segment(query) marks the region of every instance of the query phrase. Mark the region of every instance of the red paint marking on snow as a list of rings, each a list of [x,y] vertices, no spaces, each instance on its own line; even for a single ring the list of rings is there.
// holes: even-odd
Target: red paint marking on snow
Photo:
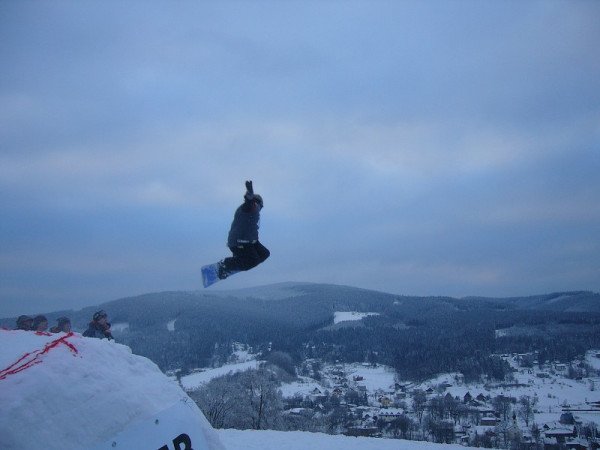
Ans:
[[[7,376],[15,374],[25,370],[35,365],[43,362],[42,356],[49,353],[53,349],[62,344],[66,345],[73,354],[74,357],[78,352],[77,348],[72,343],[67,340],[75,334],[71,332],[63,336],[48,343],[41,349],[26,353],[14,363],[4,369],[0,370],[0,380],[4,380]]]

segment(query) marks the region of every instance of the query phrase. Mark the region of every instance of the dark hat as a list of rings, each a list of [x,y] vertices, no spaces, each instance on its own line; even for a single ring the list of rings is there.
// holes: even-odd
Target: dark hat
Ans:
[[[264,205],[262,196],[258,194],[255,194],[254,196],[254,200],[259,204],[262,209]]]
[[[98,321],[100,318],[105,317],[105,318],[107,317],[107,313],[103,310],[98,310],[100,311],[95,312],[93,316],[93,321]]]
[[[58,325],[59,326],[61,326],[68,323],[71,323],[71,320],[67,317],[61,317],[57,319]]]
[[[25,322],[29,321],[33,322],[34,319],[29,316],[25,315],[22,315],[18,317],[16,322],[17,324],[17,326],[23,325]]]
[[[47,318],[43,315],[37,315],[33,320],[33,327],[35,328],[41,323],[45,321],[46,322],[47,322]]]

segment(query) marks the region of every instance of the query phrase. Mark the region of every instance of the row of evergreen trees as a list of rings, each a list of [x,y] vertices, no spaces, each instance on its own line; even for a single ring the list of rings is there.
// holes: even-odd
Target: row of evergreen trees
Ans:
[[[134,352],[148,357],[157,363],[163,370],[209,366],[227,358],[231,342],[244,342],[258,349],[270,346],[291,355],[293,363],[297,364],[308,358],[318,358],[327,361],[382,363],[394,367],[402,379],[422,380],[443,372],[462,372],[467,380],[477,379],[482,375],[495,379],[503,379],[510,371],[508,365],[493,354],[537,352],[540,362],[559,360],[567,363],[591,348],[600,348],[600,315],[589,313],[567,313],[479,308],[469,309],[453,308],[433,309],[429,315],[423,315],[416,309],[391,308],[376,316],[367,317],[356,327],[329,327],[333,317],[320,310],[312,320],[304,309],[300,315],[303,319],[294,322],[295,312],[292,308],[298,302],[266,302],[257,309],[234,310],[232,305],[224,310],[221,304],[207,305],[203,310],[179,316],[174,332],[168,331],[162,322],[156,325],[132,324],[130,331],[120,337],[121,342],[131,346]],[[495,329],[511,327],[515,329],[528,329],[527,333],[508,333],[500,338],[495,335]]]

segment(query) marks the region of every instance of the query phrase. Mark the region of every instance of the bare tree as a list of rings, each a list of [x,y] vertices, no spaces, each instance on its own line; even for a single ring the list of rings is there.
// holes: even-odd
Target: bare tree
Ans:
[[[192,397],[201,409],[213,427],[217,428],[258,429],[279,429],[282,425],[281,415],[283,410],[283,401],[281,393],[278,389],[278,383],[273,373],[268,370],[262,368],[258,370],[251,369],[244,372],[224,376],[212,380],[200,390],[191,393]]]
[[[426,405],[427,401],[426,393],[422,390],[415,390],[413,393],[413,409],[419,421],[419,424],[421,424]]]
[[[510,415],[512,402],[512,399],[503,395],[499,395],[492,400],[492,404],[495,410],[503,419],[503,421],[507,421]]]
[[[265,369],[244,371],[241,378],[242,388],[245,394],[243,398],[249,404],[250,418],[252,424],[252,428],[258,430],[272,428],[276,428],[281,418],[281,413],[283,409],[283,402],[281,393],[278,389],[278,383],[273,374],[269,371]]]
[[[220,377],[210,381],[207,385],[200,389],[190,393],[191,398],[195,401],[203,412],[207,419],[214,428],[221,428],[231,426],[232,420],[237,413],[241,391],[238,386],[226,377]]]
[[[534,409],[536,401],[529,396],[520,396],[518,404],[518,413],[519,417],[525,421],[527,427],[529,427],[529,423],[534,419]]]

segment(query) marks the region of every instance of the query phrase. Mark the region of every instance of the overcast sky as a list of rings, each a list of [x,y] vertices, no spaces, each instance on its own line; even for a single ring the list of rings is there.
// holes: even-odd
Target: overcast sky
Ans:
[[[113,2],[4,0],[0,6],[0,316],[52,311],[156,291],[202,289],[200,267],[229,255],[225,242],[234,211],[242,200],[246,178],[264,198],[260,239],[273,255],[262,266],[224,281],[213,289],[227,289],[289,281],[337,283],[408,295],[507,296],[570,290],[600,290],[600,1],[427,1]]]

